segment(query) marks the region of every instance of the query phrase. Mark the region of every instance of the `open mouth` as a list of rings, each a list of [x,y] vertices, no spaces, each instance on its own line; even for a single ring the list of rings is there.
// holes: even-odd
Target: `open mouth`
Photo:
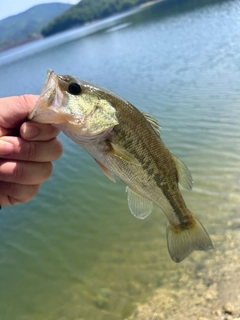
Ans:
[[[45,82],[40,96],[36,103],[36,104],[32,112],[28,115],[28,119],[36,122],[45,123],[62,123],[63,121],[62,116],[60,116],[59,112],[60,111],[56,109],[56,103],[59,104],[60,100],[59,97],[56,102],[56,99],[58,95],[57,92],[57,77],[55,73],[51,70],[49,70],[47,74],[47,77]]]

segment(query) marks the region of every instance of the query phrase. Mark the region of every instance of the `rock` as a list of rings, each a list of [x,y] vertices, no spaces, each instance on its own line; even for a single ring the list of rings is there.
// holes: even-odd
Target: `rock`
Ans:
[[[229,302],[227,302],[223,307],[223,309],[224,313],[232,315],[234,313],[234,309],[235,310],[233,305]]]
[[[208,255],[200,261],[196,260],[194,254],[185,260],[182,265],[173,266],[173,271],[171,281],[166,276],[166,281],[162,279],[162,284],[153,297],[143,305],[138,306],[138,313],[133,314],[128,320],[198,320],[240,320],[240,291],[239,287],[240,279],[240,271],[239,267],[240,255],[239,247],[240,239],[240,232],[231,232],[231,234],[225,234],[223,239],[217,240],[222,245],[221,249],[216,243],[216,249],[211,257]],[[135,283],[131,283],[130,288],[133,293],[136,290]],[[233,250],[231,244],[235,244]]]
[[[212,313],[215,315],[219,317],[222,315],[222,311],[219,309],[217,310],[216,310]]]
[[[109,302],[109,300],[103,296],[99,294],[95,299],[95,303],[98,308],[103,309],[107,309]]]
[[[100,292],[97,295],[95,299],[95,303],[98,308],[103,309],[107,309],[109,305],[109,299],[111,295],[111,290],[107,288],[101,288]]]

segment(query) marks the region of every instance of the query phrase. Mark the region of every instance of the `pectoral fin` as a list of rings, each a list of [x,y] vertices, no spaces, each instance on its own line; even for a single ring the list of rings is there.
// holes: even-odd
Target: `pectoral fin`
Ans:
[[[95,159],[96,162],[105,175],[113,182],[116,183],[115,179],[113,175],[110,170],[109,170],[103,165]]]
[[[128,205],[131,212],[136,218],[143,219],[145,218],[152,212],[153,208],[153,203],[147,199],[142,197],[133,191],[128,187],[126,187],[126,190],[128,194],[127,198],[128,200]]]
[[[111,153],[115,156],[129,163],[140,166],[141,165],[137,159],[130,153],[120,146],[111,142],[109,142],[109,149],[106,151]]]
[[[193,181],[192,178],[191,174],[189,170],[185,164],[183,162],[173,155],[172,154],[172,158],[175,163],[177,170],[178,174],[179,184],[184,188],[190,191],[192,190]]]

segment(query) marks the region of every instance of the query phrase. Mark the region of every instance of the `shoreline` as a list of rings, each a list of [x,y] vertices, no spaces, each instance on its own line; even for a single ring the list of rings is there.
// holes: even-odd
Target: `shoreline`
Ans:
[[[201,253],[190,256],[183,264],[179,273],[174,275],[173,283],[163,285],[162,288],[157,289],[154,295],[145,303],[137,307],[134,312],[127,320],[187,320],[240,320],[240,267],[239,263],[240,259],[240,252],[239,248],[240,238],[239,228],[238,230],[227,230],[220,243],[224,245],[220,248],[216,248],[208,255]]]
[[[29,38],[27,38],[19,42],[10,44],[5,46],[0,47],[0,53],[5,52],[12,49],[23,46],[23,45],[37,41],[42,39],[46,39],[50,37],[44,37],[42,34],[38,33],[34,35],[36,36],[35,37]],[[125,14],[135,9],[144,9],[157,3],[162,2],[167,0],[152,0],[140,5],[134,6],[127,10],[122,12],[118,12],[113,14],[106,18],[106,19],[114,17],[114,15],[123,14]],[[55,34],[56,35],[58,35],[67,31],[72,30],[83,27],[87,26],[92,25],[95,23],[97,23],[105,20],[105,18],[103,19],[96,20],[94,21],[86,22],[85,24],[77,26],[73,28],[67,29]]]
[[[5,52],[12,49],[23,46],[23,45],[33,42],[43,39],[45,38],[43,37],[39,34],[37,34],[36,37],[28,39],[22,40],[21,42],[10,44],[5,47],[0,47],[0,53]]]

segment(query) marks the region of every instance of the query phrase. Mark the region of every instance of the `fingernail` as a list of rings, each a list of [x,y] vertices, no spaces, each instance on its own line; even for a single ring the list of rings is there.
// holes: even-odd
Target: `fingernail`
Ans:
[[[12,153],[13,151],[13,145],[10,143],[4,141],[0,141],[0,156],[6,156]]]
[[[23,137],[24,139],[29,140],[34,138],[39,135],[40,131],[41,130],[37,127],[33,125],[28,125],[26,126],[25,127],[23,133],[24,136]]]

